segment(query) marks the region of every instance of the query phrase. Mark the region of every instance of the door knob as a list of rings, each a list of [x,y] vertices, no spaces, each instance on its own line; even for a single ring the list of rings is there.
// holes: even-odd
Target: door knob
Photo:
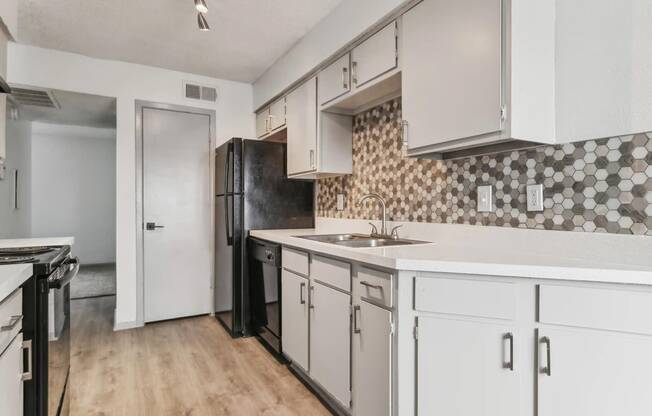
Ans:
[[[149,222],[147,223],[146,224],[146,230],[154,230],[160,228],[165,228],[164,226],[160,225],[155,225],[157,224],[153,222]]]

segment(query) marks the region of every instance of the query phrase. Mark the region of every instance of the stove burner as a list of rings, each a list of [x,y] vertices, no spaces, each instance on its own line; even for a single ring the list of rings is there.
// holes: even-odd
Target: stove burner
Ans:
[[[4,264],[5,265],[9,264],[30,263],[35,261],[36,259],[34,257],[18,256],[0,256],[0,264]]]
[[[54,250],[54,247],[38,246],[33,247],[28,247],[6,248],[0,248],[0,256],[30,255],[43,254]]]

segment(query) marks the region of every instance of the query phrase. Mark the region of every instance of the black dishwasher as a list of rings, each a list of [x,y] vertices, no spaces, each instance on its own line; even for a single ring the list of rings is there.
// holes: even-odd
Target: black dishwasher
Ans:
[[[281,339],[282,330],[281,323],[281,245],[249,237],[248,241],[251,319],[254,331],[259,340],[281,360]]]

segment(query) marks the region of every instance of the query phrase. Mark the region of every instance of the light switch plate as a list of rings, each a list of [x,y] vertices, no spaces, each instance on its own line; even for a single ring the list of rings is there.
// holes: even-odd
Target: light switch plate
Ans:
[[[526,190],[527,194],[527,211],[534,212],[539,212],[544,211],[543,200],[543,184],[537,184],[535,185],[528,185]]]
[[[337,210],[339,211],[343,211],[344,209],[344,194],[337,194]]]
[[[493,199],[493,186],[489,185],[484,185],[482,186],[478,186],[477,193],[477,212],[495,212],[495,205]]]

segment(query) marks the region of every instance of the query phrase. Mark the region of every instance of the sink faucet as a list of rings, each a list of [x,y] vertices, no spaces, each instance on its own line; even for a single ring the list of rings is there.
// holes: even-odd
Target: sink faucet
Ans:
[[[381,196],[376,193],[370,193],[361,197],[358,201],[358,206],[368,199],[376,199],[380,203],[382,210],[382,220],[380,234],[382,236],[387,236],[386,219],[386,204],[385,200]]]

